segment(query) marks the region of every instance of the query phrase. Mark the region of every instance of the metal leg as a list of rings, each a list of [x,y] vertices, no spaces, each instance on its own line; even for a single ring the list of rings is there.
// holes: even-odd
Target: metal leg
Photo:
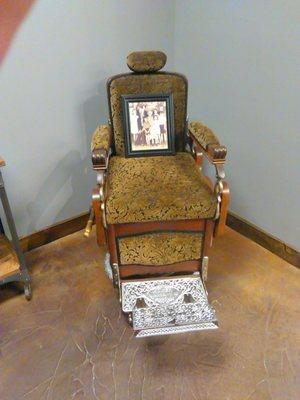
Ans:
[[[4,234],[4,230],[3,225],[1,219],[0,220],[0,234]]]
[[[30,283],[29,282],[24,284],[24,289],[25,297],[28,301],[31,300],[32,296],[32,292]]]
[[[25,259],[20,243],[16,229],[13,217],[10,206],[5,189],[2,174],[0,170],[0,196],[7,222],[12,238],[12,243],[20,264],[20,268],[21,272],[14,280],[22,281],[24,285],[24,290],[26,299],[30,300],[31,296],[30,278],[26,264]],[[11,281],[14,279],[7,280]],[[5,280],[4,279],[3,284]]]

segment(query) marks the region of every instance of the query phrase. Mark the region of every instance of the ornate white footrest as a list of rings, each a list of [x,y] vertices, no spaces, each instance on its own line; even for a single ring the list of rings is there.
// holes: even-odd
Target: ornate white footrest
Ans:
[[[193,331],[212,329],[218,328],[218,325],[215,313],[208,301],[206,291],[201,280],[200,276],[191,275],[173,278],[139,279],[121,282],[121,288],[122,308],[123,312],[128,313],[132,315],[133,328],[137,337],[142,337],[167,334],[172,334]]]

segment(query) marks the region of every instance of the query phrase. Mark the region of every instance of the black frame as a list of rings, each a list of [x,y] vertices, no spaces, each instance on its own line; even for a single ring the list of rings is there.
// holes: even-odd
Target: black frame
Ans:
[[[174,120],[173,102],[173,98],[172,94],[136,94],[132,95],[121,95],[122,106],[123,124],[123,129],[125,145],[125,157],[141,157],[161,155],[175,155],[175,143]],[[132,150],[131,141],[130,123],[129,108],[129,103],[134,102],[152,102],[150,101],[157,102],[165,101],[166,103],[167,134],[168,144],[168,149],[146,150]]]

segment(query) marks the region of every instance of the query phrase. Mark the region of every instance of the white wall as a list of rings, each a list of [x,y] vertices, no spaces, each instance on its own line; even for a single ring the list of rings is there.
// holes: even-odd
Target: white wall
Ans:
[[[91,199],[90,193],[95,181],[91,168],[89,147],[91,135],[98,123],[105,123],[107,119],[105,81],[111,75],[128,70],[124,59],[130,51],[146,49],[161,49],[169,55],[168,68],[173,69],[174,4],[172,0],[153,0],[149,1],[131,0],[123,1],[101,0],[37,0],[18,32],[0,70],[0,152],[8,163],[3,172],[19,234],[26,235],[44,227],[76,215],[87,210]]]
[[[189,80],[189,119],[200,119],[216,131],[221,140],[228,148],[227,174],[232,193],[230,209],[234,212],[295,247],[300,249],[300,158],[299,154],[300,144],[299,117],[300,96],[299,83],[299,45],[300,41],[299,28],[300,2],[291,0],[242,0],[210,0],[178,1],[176,2],[175,21],[175,68],[185,73]]]

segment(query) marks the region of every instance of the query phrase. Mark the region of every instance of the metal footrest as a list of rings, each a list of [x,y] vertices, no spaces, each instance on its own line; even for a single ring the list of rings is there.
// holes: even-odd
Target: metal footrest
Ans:
[[[185,332],[218,328],[215,312],[209,304],[207,297],[206,291],[201,280],[200,276],[191,275],[172,278],[140,279],[128,281],[122,281],[121,286],[122,310],[126,313],[130,313],[132,317],[133,328],[137,337],[142,337],[167,334],[172,334]]]

